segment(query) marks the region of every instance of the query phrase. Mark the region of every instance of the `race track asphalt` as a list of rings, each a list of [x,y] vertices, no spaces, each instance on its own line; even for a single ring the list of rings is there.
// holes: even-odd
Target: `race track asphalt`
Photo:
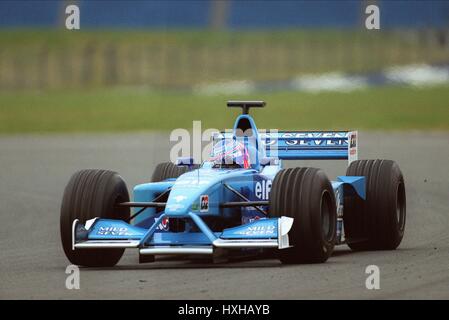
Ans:
[[[406,234],[398,250],[354,253],[346,246],[339,247],[331,258],[325,264],[288,266],[282,265],[276,260],[244,260],[218,264],[202,261],[161,259],[151,264],[138,264],[137,252],[129,249],[116,267],[103,269],[81,268],[80,290],[67,290],[65,286],[67,261],[61,248],[59,234],[59,209],[63,190],[71,174],[81,168],[102,168],[115,170],[121,174],[130,188],[137,183],[148,181],[156,164],[168,159],[169,143],[167,134],[142,133],[122,134],[25,135],[0,137],[0,299],[7,299],[203,299],[397,299],[420,298],[424,299],[449,298],[449,133],[410,132],[406,133],[359,132],[359,158],[386,158],[398,161],[406,180],[407,202]],[[288,166],[313,165],[324,168],[331,179],[345,172],[345,162],[326,161],[322,162],[291,162]],[[367,290],[365,268],[373,264],[380,268],[380,290]]]

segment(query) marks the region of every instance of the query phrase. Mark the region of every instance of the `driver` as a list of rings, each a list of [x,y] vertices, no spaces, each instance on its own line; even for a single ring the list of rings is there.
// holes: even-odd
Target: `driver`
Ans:
[[[250,157],[247,149],[242,142],[235,141],[234,139],[228,139],[220,141],[213,146],[212,152],[212,156],[210,160],[214,163],[214,168],[243,168],[247,169],[251,167]]]

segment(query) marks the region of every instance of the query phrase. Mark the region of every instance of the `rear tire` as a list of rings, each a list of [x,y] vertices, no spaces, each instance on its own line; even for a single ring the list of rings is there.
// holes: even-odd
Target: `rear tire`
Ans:
[[[351,163],[346,172],[346,176],[364,176],[366,180],[366,201],[357,196],[345,197],[344,204],[344,224],[347,241],[349,247],[354,250],[392,250],[398,247],[404,235],[406,216],[406,199],[404,178],[399,167],[394,161],[388,160],[359,160]]]
[[[72,224],[75,219],[79,219],[80,222],[84,224],[87,220],[97,217],[104,218],[125,220],[130,214],[129,208],[115,208],[116,203],[129,201],[129,194],[125,183],[119,175],[115,172],[104,170],[89,169],[76,172],[69,181],[64,191],[60,214],[60,230],[62,245],[65,253],[70,262],[76,265],[94,267],[110,267],[115,265],[120,259],[125,249],[86,249],[72,250]]]
[[[151,180],[153,182],[158,182],[171,178],[177,178],[181,175],[191,170],[188,166],[178,166],[174,164],[171,162],[165,162],[163,163],[159,163],[156,167],[153,173]],[[197,165],[193,165],[194,170],[196,167],[197,169]]]
[[[322,170],[314,168],[294,168],[292,169],[284,169],[278,172],[273,182],[269,201],[270,215],[274,217],[286,216],[294,218],[293,226],[289,233],[289,243],[294,247],[278,250],[279,256],[282,263],[321,263],[326,261],[332,253],[336,239],[336,204],[333,190],[330,181]]]

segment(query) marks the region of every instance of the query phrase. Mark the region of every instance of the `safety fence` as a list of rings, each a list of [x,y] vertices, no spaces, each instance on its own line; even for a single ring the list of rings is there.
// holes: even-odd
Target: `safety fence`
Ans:
[[[357,73],[372,72],[390,66],[410,64],[447,64],[449,60],[449,38],[447,32],[435,30],[346,31],[342,30],[333,32],[315,31],[297,33],[277,32],[237,35],[229,35],[222,41],[199,40],[195,38],[179,41],[162,35],[160,41],[128,41],[123,37],[118,41],[102,39],[101,34],[81,42],[53,43],[48,37],[41,41],[34,40],[30,45],[23,41],[15,41],[11,45],[0,36],[0,90],[83,88],[117,86],[138,86],[167,89],[178,89],[189,88],[197,84],[212,83],[233,80],[280,81],[304,74],[315,74],[325,72],[340,72]],[[209,39],[213,39],[213,35],[208,35]]]

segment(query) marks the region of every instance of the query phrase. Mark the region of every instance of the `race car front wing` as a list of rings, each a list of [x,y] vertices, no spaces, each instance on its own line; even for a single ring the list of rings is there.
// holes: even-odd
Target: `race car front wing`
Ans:
[[[141,255],[199,254],[213,254],[215,248],[237,249],[242,248],[275,248],[284,249],[289,247],[288,233],[293,225],[293,218],[284,216],[277,218],[264,218],[242,225],[226,229],[221,232],[213,232],[196,213],[189,212],[185,218],[190,218],[201,232],[156,232],[158,226],[167,215],[163,213],[149,229],[137,227],[120,220],[116,220],[95,218],[87,221],[84,225],[76,219],[72,225],[72,250],[98,248],[138,248]]]

